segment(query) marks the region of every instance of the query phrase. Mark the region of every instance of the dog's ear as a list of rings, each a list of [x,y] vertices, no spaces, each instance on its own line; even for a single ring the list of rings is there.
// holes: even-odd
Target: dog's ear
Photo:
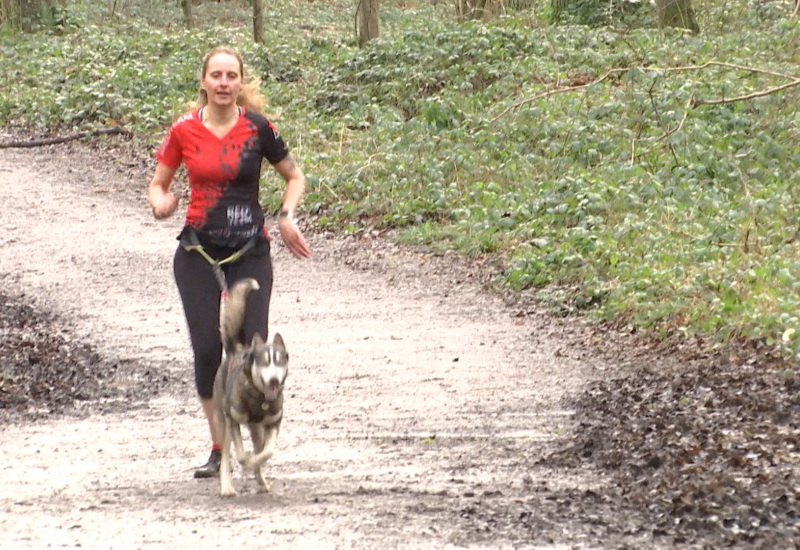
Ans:
[[[251,343],[252,347],[254,347],[263,346],[264,342],[260,334],[257,333],[253,335]]]
[[[274,352],[274,360],[277,365],[282,366],[286,365],[288,362],[288,353],[284,342],[280,334],[277,332],[273,338],[272,345]]]
[[[254,353],[252,348],[246,348],[237,352],[237,362],[232,364],[230,368],[232,369],[235,366],[241,366],[242,370],[249,379],[250,377],[250,367],[255,361]]]

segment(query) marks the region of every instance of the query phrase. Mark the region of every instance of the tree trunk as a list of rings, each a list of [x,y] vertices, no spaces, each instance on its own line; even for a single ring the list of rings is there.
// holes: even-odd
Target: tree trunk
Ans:
[[[455,0],[455,7],[456,15],[459,21],[474,20],[479,20],[488,21],[495,15],[503,10],[503,0]]]
[[[0,0],[0,26],[12,30],[21,30],[25,32],[32,32],[39,27],[52,27],[56,21],[59,9],[58,0]]]
[[[34,25],[40,18],[38,0],[20,0],[19,3],[20,26],[21,30],[28,33],[33,31]]]
[[[570,5],[570,0],[551,0],[551,9],[553,13],[554,18],[558,18],[566,9]]]
[[[8,0],[0,0],[0,31],[7,26],[11,26],[13,19],[10,3]]]
[[[253,25],[254,41],[257,43],[265,43],[263,24],[263,0],[253,0]]]
[[[378,0],[359,0],[357,17],[358,25],[358,34],[359,46],[362,47],[369,41],[379,36],[378,4]]]
[[[695,18],[694,12],[691,5],[691,0],[656,0],[659,22],[662,27],[673,27],[689,29],[696,33],[700,30]]]
[[[456,16],[459,21],[464,21],[465,17],[466,10],[468,9],[467,5],[466,0],[455,0],[454,3]]]
[[[192,0],[180,0],[180,2],[184,16],[184,20],[186,28],[189,29],[193,28]]]

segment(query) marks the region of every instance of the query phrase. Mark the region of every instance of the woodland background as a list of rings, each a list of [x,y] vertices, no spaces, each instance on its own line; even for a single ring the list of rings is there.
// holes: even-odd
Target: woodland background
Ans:
[[[354,233],[393,230],[400,241],[453,250],[492,262],[499,287],[532,292],[562,313],[576,312],[665,337],[699,338],[714,348],[732,341],[752,343],[790,360],[800,353],[797,232],[800,228],[800,197],[794,182],[798,173],[797,48],[800,31],[792,2],[773,0],[693,0],[666,5],[602,0],[463,3],[388,2],[371,8],[343,1],[269,3],[210,2],[181,4],[154,0],[113,0],[93,2],[2,0],[0,46],[0,120],[6,128],[33,128],[52,135],[111,127],[132,132],[145,155],[194,96],[201,53],[218,42],[240,48],[252,75],[261,79],[272,110],[310,179],[304,213],[315,216],[321,228]],[[278,183],[264,177],[266,208],[276,207],[270,188]],[[372,38],[364,35],[365,20],[379,14]]]
[[[596,325],[597,341],[622,358],[637,354],[619,334],[656,344],[644,354],[646,364],[592,385],[575,403],[578,431],[552,463],[580,465],[588,461],[619,476],[616,490],[574,497],[581,506],[593,499],[608,506],[611,518],[624,506],[647,517],[632,530],[645,528],[678,544],[778,548],[799,544],[800,379],[798,375],[800,307],[798,94],[800,21],[790,0],[666,0],[653,3],[601,0],[406,2],[287,1],[268,3],[232,0],[179,3],[162,0],[0,0],[0,147],[19,147],[92,135],[121,163],[148,163],[171,121],[184,112],[196,92],[200,59],[209,48],[224,42],[241,50],[249,75],[260,78],[272,114],[309,179],[301,217],[317,230],[360,236],[370,235],[436,251],[455,250],[486,271],[487,285],[517,300],[534,299],[556,315],[577,316]],[[268,211],[277,209],[281,183],[265,170],[262,202]],[[11,342],[30,313],[13,311],[2,342]],[[30,370],[24,361],[19,373],[0,372],[0,391]],[[679,350],[669,361],[652,358]]]

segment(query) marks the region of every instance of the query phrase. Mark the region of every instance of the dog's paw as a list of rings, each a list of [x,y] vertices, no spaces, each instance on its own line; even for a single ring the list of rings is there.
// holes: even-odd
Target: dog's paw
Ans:
[[[251,451],[246,451],[240,456],[237,455],[237,459],[240,465],[246,468],[252,469],[251,462],[252,464],[252,459],[253,455]]]
[[[248,460],[242,465],[247,469],[255,472],[263,466],[267,460],[263,457],[257,460],[256,456],[248,457]]]
[[[228,498],[237,496],[237,491],[231,486],[227,487],[221,487],[220,492],[220,496],[224,498]]]
[[[272,482],[266,480],[262,478],[258,480],[260,485],[259,490],[259,492],[268,493],[271,491],[272,487]]]

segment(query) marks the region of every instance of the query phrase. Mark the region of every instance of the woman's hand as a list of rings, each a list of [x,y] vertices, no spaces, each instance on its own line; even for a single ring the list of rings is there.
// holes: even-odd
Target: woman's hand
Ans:
[[[175,170],[159,162],[157,164],[154,176],[147,189],[147,199],[152,209],[153,216],[157,219],[163,219],[172,215],[177,208],[179,201],[179,197],[169,192],[169,189],[172,182]]]
[[[152,199],[152,210],[153,214],[156,219],[164,219],[170,217],[175,211],[179,203],[179,197],[171,193],[163,193],[160,197]]]
[[[306,258],[310,256],[310,250],[307,243],[293,219],[293,211],[299,202],[305,188],[305,176],[290,155],[273,166],[286,181],[286,188],[283,199],[281,211],[278,217],[278,227],[282,238],[286,246],[293,255],[298,258]]]
[[[288,250],[297,258],[306,258],[310,256],[310,249],[301,232],[290,215],[278,218],[278,227],[282,238]]]

